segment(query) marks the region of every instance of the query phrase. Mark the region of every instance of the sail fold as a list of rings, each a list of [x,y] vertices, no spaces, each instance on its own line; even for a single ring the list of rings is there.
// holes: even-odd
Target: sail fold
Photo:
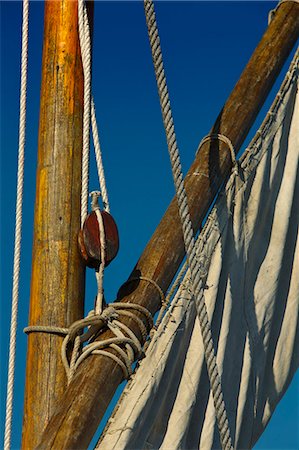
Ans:
[[[198,241],[198,254],[205,262],[208,271],[203,292],[208,309],[229,422],[235,448],[251,448],[264,430],[299,365],[298,311],[299,307],[299,244],[298,233],[299,211],[299,126],[298,51],[278,95],[259,130],[241,159],[239,174],[232,174],[219,196]],[[221,448],[204,356],[203,345],[187,271],[185,278],[147,351],[147,355],[129,383],[97,446],[99,450],[126,449],[205,449]]]

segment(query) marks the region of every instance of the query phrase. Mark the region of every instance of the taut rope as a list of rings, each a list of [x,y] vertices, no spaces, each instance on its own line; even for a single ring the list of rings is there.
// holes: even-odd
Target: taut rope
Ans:
[[[11,443],[11,432],[13,408],[14,381],[15,371],[16,338],[17,328],[17,317],[18,311],[19,289],[20,259],[21,249],[22,221],[23,190],[24,180],[25,137],[26,127],[26,109],[27,87],[28,46],[28,30],[29,8],[29,0],[23,0],[22,46],[21,63],[21,79],[20,102],[19,131],[18,158],[17,187],[15,226],[15,240],[14,251],[13,274],[12,304],[11,315],[10,337],[9,350],[8,376],[7,389],[6,414],[4,444],[4,449],[9,450]]]
[[[202,277],[200,271],[199,262],[196,255],[194,236],[184,184],[179,152],[177,144],[172,114],[163,63],[159,37],[155,15],[153,0],[144,0],[144,6],[150,44],[154,66],[164,125],[176,192],[183,232],[183,236],[186,250],[194,296],[204,344],[205,356],[214,402],[222,448],[227,450],[233,448],[232,444],[227,416],[217,364],[209,320],[202,290]]]

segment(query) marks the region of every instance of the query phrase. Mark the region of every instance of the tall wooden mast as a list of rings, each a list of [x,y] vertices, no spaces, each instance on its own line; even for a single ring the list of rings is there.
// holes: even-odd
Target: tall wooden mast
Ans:
[[[38,158],[32,269],[29,325],[48,325],[66,327],[83,315],[84,281],[84,270],[78,253],[77,238],[80,225],[81,165],[82,131],[83,84],[83,77],[78,35],[78,1],[68,0],[47,1],[45,3],[44,34],[38,151]],[[62,337],[43,333],[31,333],[28,338],[28,345],[22,447],[27,450],[35,448],[66,387],[66,379],[60,356]]]
[[[212,132],[226,135],[238,151],[257,115],[281,68],[299,35],[299,3],[285,2],[278,9],[273,20],[254,53],[215,123]],[[115,362],[103,356],[91,356],[80,366],[49,424],[40,443],[39,448],[57,448],[61,449],[78,448],[86,448],[116,389],[122,378],[122,371]],[[225,143],[205,143],[186,176],[186,190],[188,195],[191,218],[196,232],[219,188],[231,169],[231,161],[230,152]],[[147,276],[157,282],[165,292],[181,262],[184,255],[184,249],[181,230],[177,225],[179,222],[176,199],[170,205],[163,218],[132,273],[135,277],[139,275]],[[160,306],[160,299],[155,288],[151,284],[137,283],[129,293],[124,291],[122,300],[138,303],[146,307],[154,314]],[[138,336],[138,330],[131,319],[126,322]],[[103,337],[108,337],[108,331]]]

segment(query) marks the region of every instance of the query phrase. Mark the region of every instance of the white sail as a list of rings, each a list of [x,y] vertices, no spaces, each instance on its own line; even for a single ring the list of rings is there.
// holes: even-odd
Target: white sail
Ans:
[[[299,276],[299,244],[298,233],[299,211],[299,126],[298,51],[283,85],[259,131],[241,160],[239,176],[232,174],[216,203],[200,237],[199,254],[205,258],[208,270],[204,294],[210,319],[228,417],[235,448],[251,448],[264,430],[275,408],[288,386],[299,364],[298,340]],[[188,272],[184,281],[154,338],[141,365],[127,387],[97,446],[100,450],[125,449],[211,449],[220,447],[214,408],[205,364],[202,340],[193,300],[188,290]]]

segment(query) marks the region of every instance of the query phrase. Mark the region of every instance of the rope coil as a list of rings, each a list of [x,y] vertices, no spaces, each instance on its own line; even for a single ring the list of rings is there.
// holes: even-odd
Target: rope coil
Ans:
[[[64,328],[38,325],[25,327],[24,332],[27,334],[35,332],[50,333],[65,336],[61,349],[61,356],[69,384],[72,379],[78,367],[89,355],[98,354],[108,357],[116,362],[122,369],[126,380],[132,375],[132,365],[134,361],[144,356],[144,353],[140,341],[130,328],[117,319],[123,316],[133,319],[137,326],[143,339],[146,339],[148,332],[153,326],[153,320],[151,314],[145,307],[131,303],[127,303],[115,302],[107,306],[101,314],[96,314],[95,311],[91,311],[88,316],[75,322],[68,328]],[[114,337],[100,341],[95,340],[101,331],[108,328],[114,335]],[[130,310],[135,310],[142,314],[146,320],[148,326],[144,325],[143,321],[130,312]],[[116,351],[118,356],[106,350],[107,348],[111,348]],[[125,346],[125,350],[121,347]]]

